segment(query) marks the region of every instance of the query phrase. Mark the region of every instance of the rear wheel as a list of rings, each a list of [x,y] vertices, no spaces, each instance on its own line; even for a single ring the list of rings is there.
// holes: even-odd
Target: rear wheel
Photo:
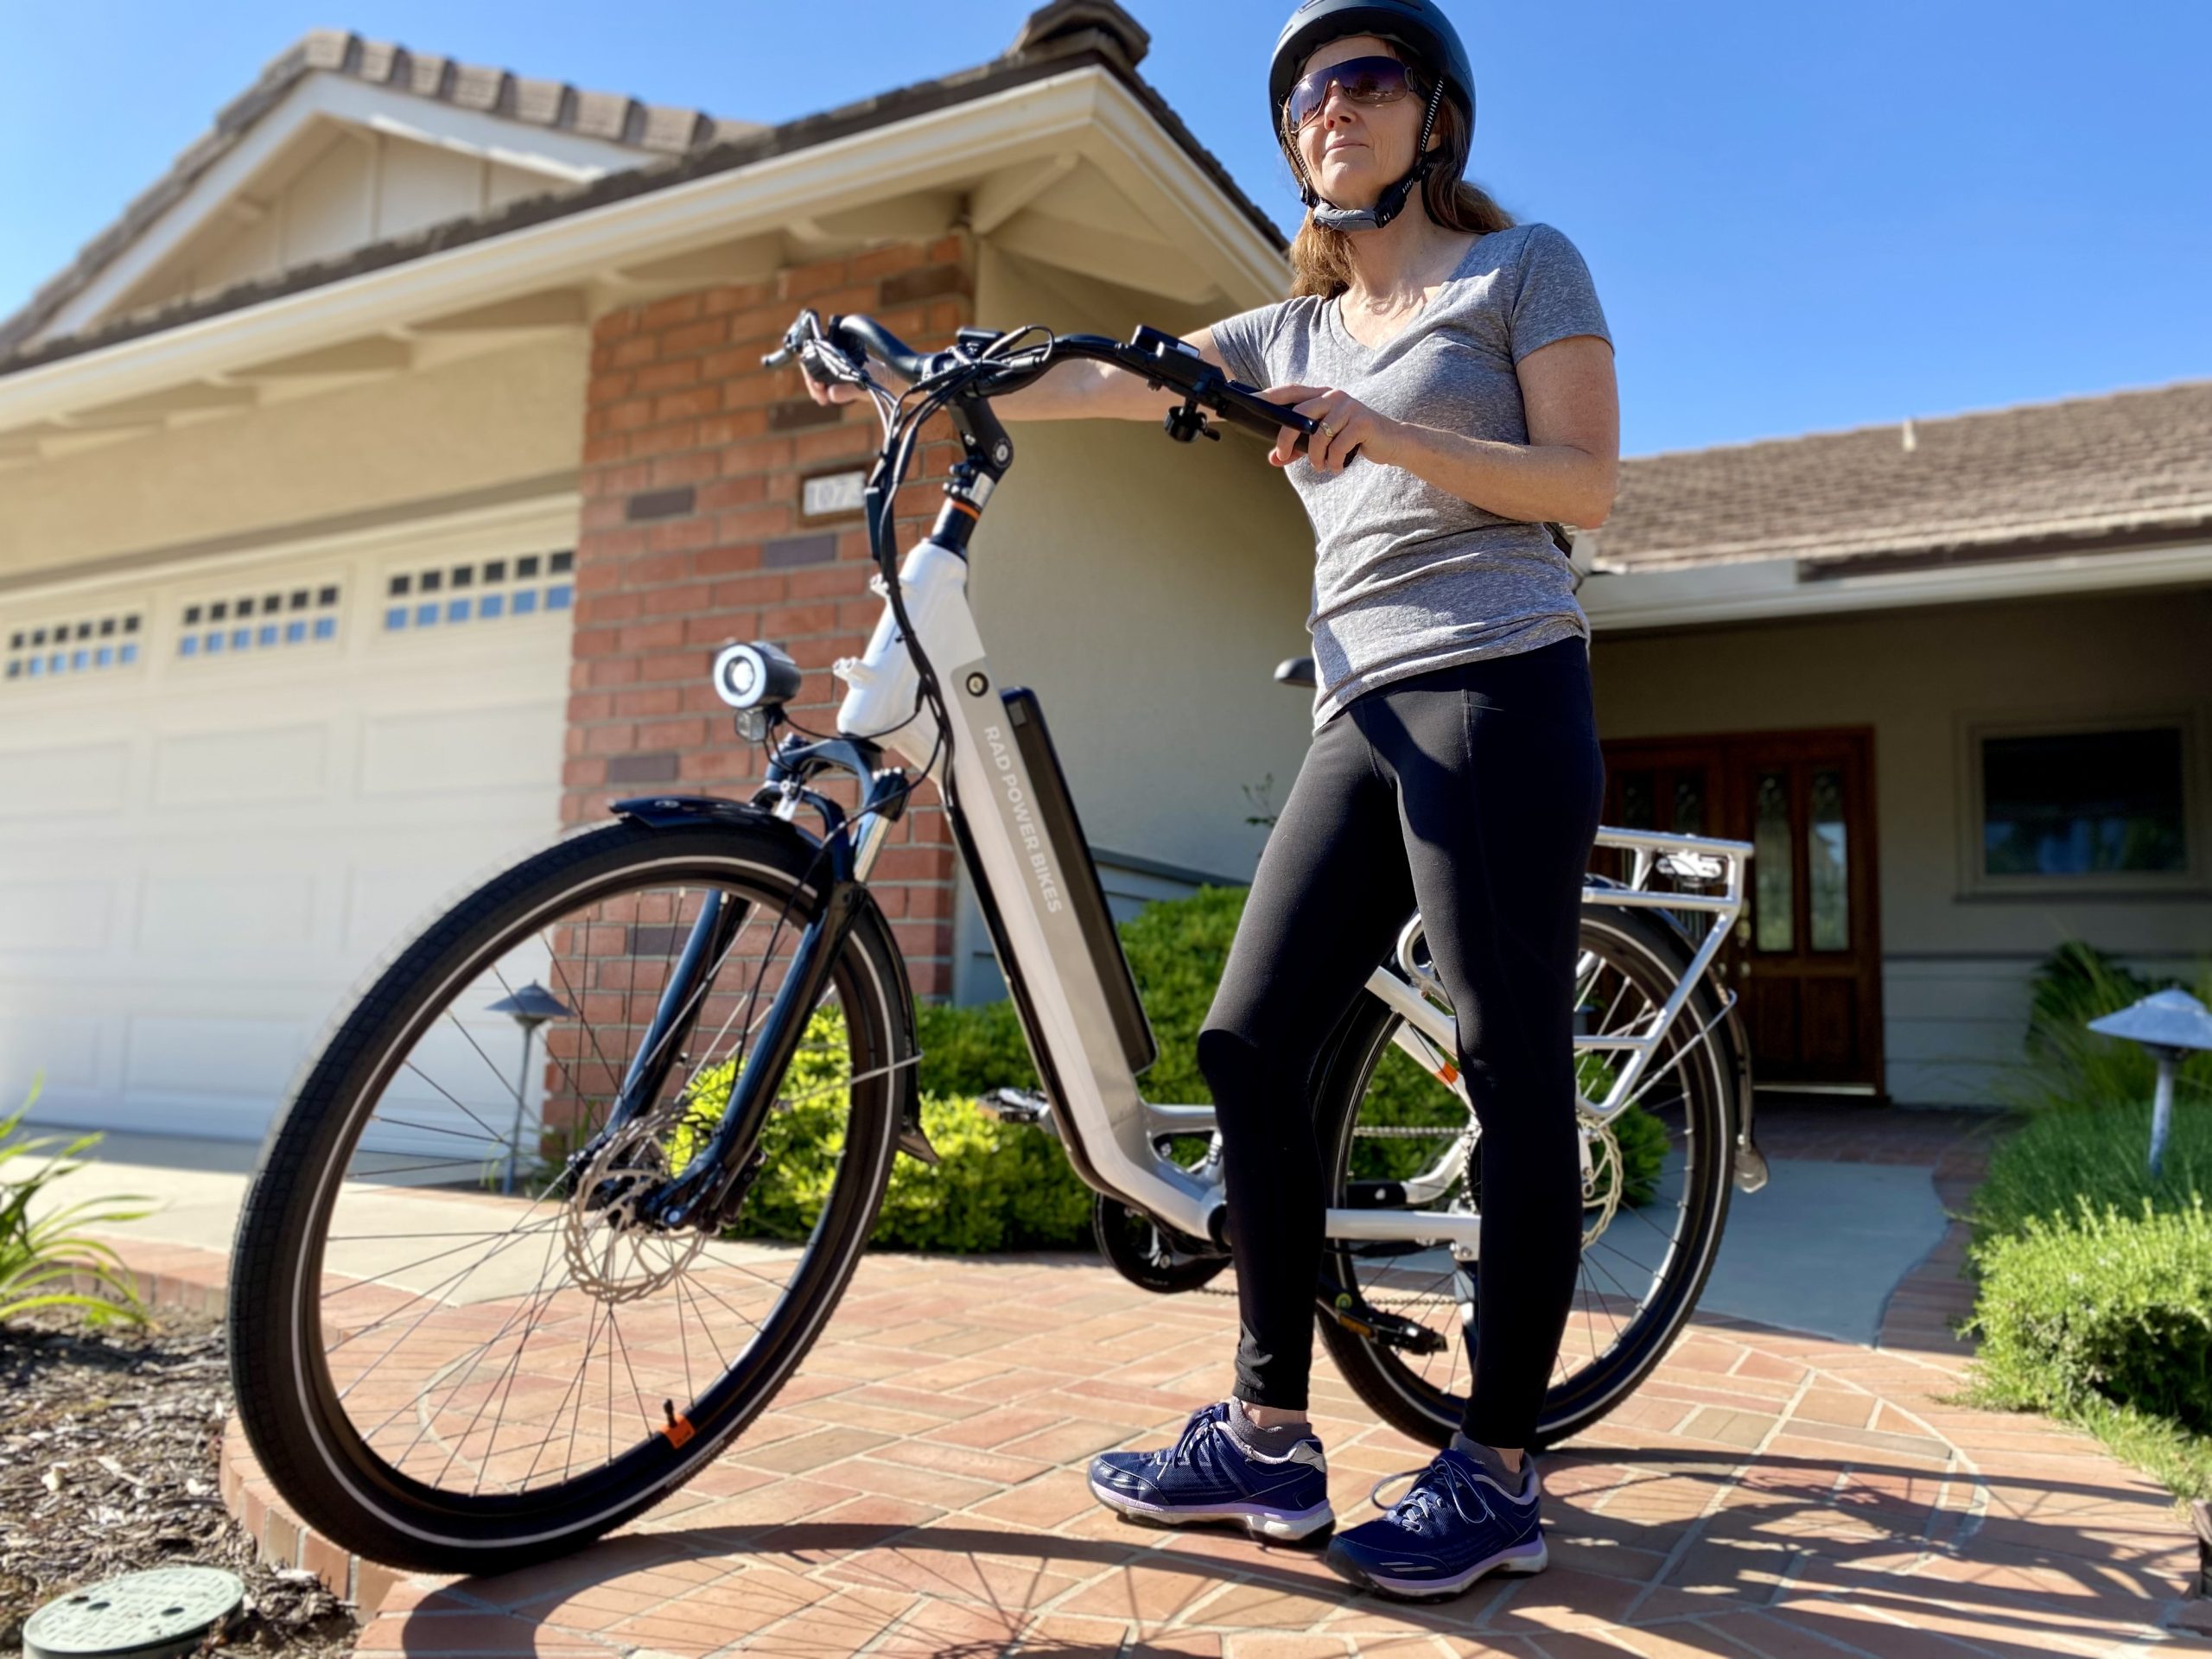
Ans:
[[[1535,1444],[1548,1446],[1589,1426],[1618,1404],[1656,1365],[1693,1313],[1720,1237],[1730,1197],[1733,1060],[1727,1024],[1709,985],[1700,984],[1651,1058],[1626,1111],[1601,1123],[1587,1106],[1606,1097],[1621,1052],[1585,1047],[1577,1052],[1586,1147],[1584,1245],[1567,1326],[1541,1414]],[[1412,1207],[1481,1211],[1476,1123],[1465,1101],[1392,1045],[1400,1018],[1374,998],[1362,998],[1325,1065],[1317,1094],[1317,1122],[1335,1206],[1348,1205],[1351,1184],[1450,1176],[1441,1192]],[[1427,1327],[1431,1336],[1413,1348],[1359,1335],[1323,1315],[1321,1338],[1355,1390],[1383,1419],[1410,1436],[1443,1446],[1460,1423],[1471,1383],[1482,1267],[1442,1247],[1395,1241],[1330,1241],[1325,1260],[1374,1307]],[[1662,922],[1625,908],[1597,904],[1584,907],[1577,995],[1593,1036],[1649,1033],[1688,965],[1688,950]]]
[[[273,1130],[240,1217],[231,1284],[232,1364],[241,1421],[264,1469],[302,1519],[352,1551],[397,1566],[480,1572],[568,1551],[656,1503],[701,1469],[763,1409],[812,1344],[849,1279],[880,1210],[916,1056],[911,994],[886,925],[869,904],[835,961],[761,1136],[758,1179],[720,1217],[688,1230],[647,1222],[640,1204],[703,1148],[828,881],[807,839],[777,823],[652,830],[625,822],[563,841],[493,878],[429,925],[341,1016]],[[728,918],[656,1098],[612,1138],[599,1135],[703,907]]]

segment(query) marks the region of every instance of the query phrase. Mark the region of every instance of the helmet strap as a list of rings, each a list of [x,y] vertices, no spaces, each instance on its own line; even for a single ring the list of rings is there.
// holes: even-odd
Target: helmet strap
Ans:
[[[1299,169],[1301,199],[1316,226],[1347,234],[1382,228],[1392,221],[1402,210],[1413,188],[1427,177],[1436,159],[1428,152],[1428,141],[1433,133],[1442,92],[1442,81],[1440,76],[1429,97],[1416,147],[1416,160],[1406,174],[1382,190],[1371,208],[1347,209],[1324,204],[1300,161]]]

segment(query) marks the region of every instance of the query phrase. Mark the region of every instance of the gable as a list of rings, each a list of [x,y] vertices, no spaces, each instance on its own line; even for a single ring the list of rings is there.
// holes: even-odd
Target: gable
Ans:
[[[341,257],[359,248],[582,182],[571,173],[416,140],[365,126],[319,118],[302,125],[261,175],[177,222],[164,250],[135,279],[83,309],[81,326],[163,304],[219,293],[237,283],[276,277],[294,269]]]
[[[214,125],[15,316],[0,322],[0,351],[76,334],[117,318],[268,279],[456,219],[474,217],[527,197],[582,187],[607,175],[759,130],[757,125],[523,78],[327,30],[314,32],[267,67],[257,84],[219,114]]]

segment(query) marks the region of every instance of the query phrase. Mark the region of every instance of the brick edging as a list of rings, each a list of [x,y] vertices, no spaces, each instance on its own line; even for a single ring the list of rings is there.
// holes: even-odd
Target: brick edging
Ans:
[[[315,1532],[288,1510],[256,1462],[234,1412],[225,1421],[218,1459],[219,1489],[225,1509],[252,1540],[259,1559],[274,1567],[310,1571],[333,1592],[353,1605],[363,1624],[373,1618],[391,1592],[407,1575],[376,1562],[365,1560]],[[228,1258],[214,1251],[109,1236],[103,1241],[122,1255],[124,1273],[148,1307],[220,1317],[226,1312]],[[72,1288],[98,1294],[103,1287],[92,1274],[78,1274],[68,1281]]]

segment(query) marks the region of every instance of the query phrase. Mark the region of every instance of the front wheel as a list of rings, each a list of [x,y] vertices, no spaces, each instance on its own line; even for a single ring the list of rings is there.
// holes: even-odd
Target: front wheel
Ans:
[[[1656,1366],[1692,1314],[1719,1243],[1730,1198],[1735,1065],[1728,1026],[1709,985],[1698,986],[1643,1071],[1629,1109],[1601,1124],[1586,1104],[1606,1098],[1622,1050],[1583,1046],[1576,1058],[1586,1147],[1584,1243],[1566,1332],[1541,1412],[1535,1446],[1551,1446],[1597,1422]],[[1335,1206],[1350,1205],[1354,1183],[1443,1181],[1443,1190],[1414,1208],[1481,1210],[1476,1123],[1465,1100],[1392,1045],[1400,1018],[1375,998],[1361,998],[1325,1064],[1316,1096],[1317,1124]],[[1329,1241],[1325,1260],[1374,1307],[1427,1326],[1431,1335],[1411,1345],[1359,1335],[1323,1315],[1320,1336],[1351,1385],[1378,1415],[1413,1438],[1444,1446],[1461,1421],[1476,1365],[1475,1325],[1484,1264],[1461,1261],[1447,1249],[1397,1241]],[[1649,1034],[1688,963],[1681,939],[1653,917],[1597,903],[1582,910],[1577,1000],[1595,1037]],[[1512,1271],[1508,1253],[1495,1270]]]
[[[685,1229],[654,1221],[650,1196],[704,1148],[828,883],[826,861],[796,829],[767,821],[653,830],[625,821],[563,840],[494,877],[433,921],[367,984],[308,1067],[265,1146],[239,1221],[230,1285],[231,1364],[241,1422],[264,1470],[302,1520],[351,1551],[397,1567],[481,1573],[566,1552],[652,1505],[694,1475],[763,1410],[813,1343],[852,1274],[880,1210],[916,1059],[911,990],[880,912],[864,905],[776,1090],[751,1185],[712,1220]],[[640,1053],[656,1011],[696,936],[698,968],[664,1052]],[[607,1136],[608,1108],[634,1074],[644,1109]]]

